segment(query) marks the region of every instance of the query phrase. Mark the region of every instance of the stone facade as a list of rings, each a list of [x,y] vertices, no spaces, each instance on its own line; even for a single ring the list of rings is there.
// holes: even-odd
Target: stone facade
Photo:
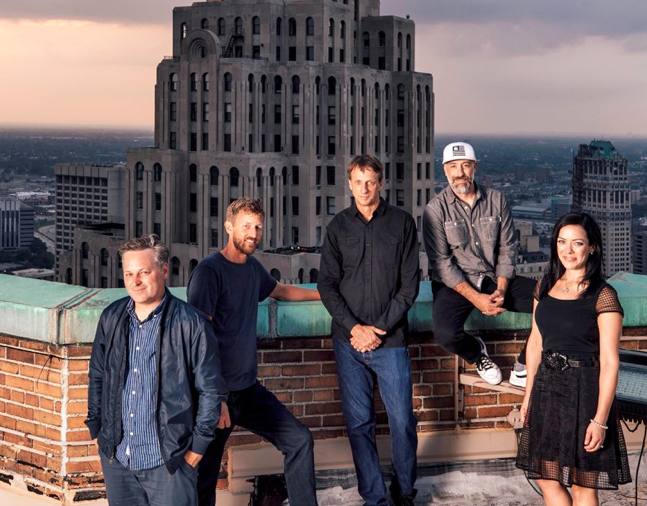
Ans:
[[[415,72],[415,26],[413,20],[379,14],[378,0],[339,1],[224,0],[204,2],[174,9],[173,32],[173,54],[158,65],[155,92],[155,148],[128,150],[124,205],[126,238],[156,232],[171,249],[173,275],[170,286],[182,286],[199,260],[227,243],[223,220],[228,203],[241,196],[262,198],[267,215],[259,259],[283,281],[289,281],[303,268],[305,282],[313,281],[320,264],[317,249],[323,243],[326,225],[336,213],[352,203],[345,168],[354,154],[375,153],[385,166],[384,198],[413,214],[420,231],[424,206],[433,195],[433,165],[434,101],[432,75]],[[309,256],[282,255],[282,248],[313,247]]]

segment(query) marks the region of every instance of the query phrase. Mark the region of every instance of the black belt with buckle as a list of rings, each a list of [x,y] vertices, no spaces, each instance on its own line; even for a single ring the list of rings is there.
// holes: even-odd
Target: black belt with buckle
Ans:
[[[546,350],[545,352],[542,352],[542,361],[547,368],[559,372],[563,372],[571,367],[596,367],[600,365],[599,358],[598,356],[572,358],[568,356],[558,352],[550,350]]]

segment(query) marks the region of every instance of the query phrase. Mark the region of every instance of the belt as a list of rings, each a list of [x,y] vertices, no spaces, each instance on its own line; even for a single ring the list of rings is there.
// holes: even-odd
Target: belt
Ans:
[[[560,373],[572,367],[599,367],[600,364],[598,355],[587,357],[583,357],[576,359],[555,351],[547,350],[542,353],[542,363],[549,369],[554,370]]]

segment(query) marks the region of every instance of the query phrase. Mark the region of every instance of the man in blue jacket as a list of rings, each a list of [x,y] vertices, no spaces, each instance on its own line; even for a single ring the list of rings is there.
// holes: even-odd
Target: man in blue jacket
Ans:
[[[211,326],[201,313],[173,296],[166,288],[169,252],[155,234],[129,240],[120,249],[123,266],[125,286],[129,296],[114,302],[103,311],[98,324],[90,362],[87,427],[99,450],[109,504],[133,506],[148,505],[197,506],[197,465],[214,437],[222,401],[226,399],[226,386],[222,376],[217,342]]]

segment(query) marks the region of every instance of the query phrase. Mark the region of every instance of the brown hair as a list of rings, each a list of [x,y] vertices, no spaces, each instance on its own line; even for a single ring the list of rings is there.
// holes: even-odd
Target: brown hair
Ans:
[[[254,199],[247,197],[241,197],[230,204],[227,209],[226,214],[226,221],[233,223],[237,215],[242,212],[260,216],[263,220],[265,217],[265,212],[260,199]]]
[[[161,268],[168,263],[169,255],[169,250],[155,233],[131,239],[120,246],[119,250],[119,254],[122,259],[125,253],[131,251],[140,251],[148,249],[152,249],[155,255],[159,267]]]
[[[378,176],[378,181],[381,183],[383,179],[383,167],[380,161],[374,156],[366,154],[358,155],[352,158],[347,167],[348,177],[349,181],[351,178],[351,174],[354,169],[359,169],[362,173],[367,169],[374,171]]]

